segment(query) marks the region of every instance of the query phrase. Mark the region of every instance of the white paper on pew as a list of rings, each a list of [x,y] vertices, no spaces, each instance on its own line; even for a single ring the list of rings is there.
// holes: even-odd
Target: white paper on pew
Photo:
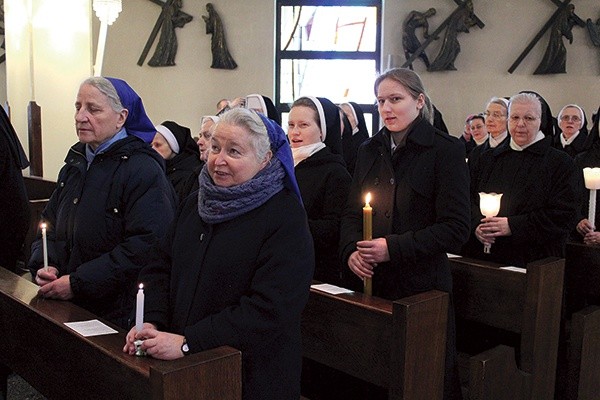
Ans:
[[[524,268],[517,267],[513,266],[506,266],[504,267],[500,267],[500,269],[510,270],[511,271],[523,273],[526,273],[526,269]]]
[[[86,337],[118,333],[117,331],[111,328],[105,324],[96,319],[95,320],[72,322],[66,322],[65,325],[78,333],[83,336]]]
[[[463,256],[454,254],[449,253],[447,253],[447,258],[460,258]]]
[[[317,285],[312,285],[311,287],[318,290],[332,294],[352,293],[353,291],[348,289],[329,284],[315,284]]]

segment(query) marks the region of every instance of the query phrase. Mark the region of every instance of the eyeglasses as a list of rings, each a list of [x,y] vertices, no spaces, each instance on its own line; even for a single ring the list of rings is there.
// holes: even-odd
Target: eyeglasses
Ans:
[[[510,116],[510,122],[514,124],[518,124],[522,119],[525,124],[531,124],[535,122],[539,117],[531,116],[526,116],[522,117],[514,115],[512,116]]]
[[[568,122],[570,121],[575,122],[580,122],[581,120],[581,118],[579,116],[573,115],[572,116],[568,115],[562,115],[560,118],[561,121]]]
[[[493,112],[491,113],[486,111],[484,114],[485,117],[487,118],[492,117],[496,119],[506,118],[505,117],[507,116],[499,112]]]

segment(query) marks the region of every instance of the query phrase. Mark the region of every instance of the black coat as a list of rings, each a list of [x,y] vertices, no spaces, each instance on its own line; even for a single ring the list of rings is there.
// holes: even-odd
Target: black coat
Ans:
[[[21,255],[24,241],[29,228],[30,214],[28,199],[21,170],[29,165],[17,136],[3,108],[0,107],[0,244],[0,266],[15,272],[17,261]]]
[[[197,194],[190,195],[179,210],[169,232],[165,237],[156,261],[143,270],[140,279],[146,287],[145,321],[155,323],[160,328],[185,336],[191,352],[198,352],[227,344],[242,351],[243,377],[243,399],[297,400],[300,395],[301,347],[300,317],[307,300],[314,267],[314,252],[305,212],[295,195],[284,189],[261,206],[229,221],[217,224],[207,224],[199,217]]]
[[[186,152],[182,152],[171,159],[166,161],[166,173],[169,180],[173,186],[177,195],[180,204],[190,192],[190,183],[195,177],[197,180],[198,172],[203,165],[203,163],[196,154]]]
[[[341,249],[345,267],[349,257],[356,249],[356,242],[362,239],[362,210],[366,193],[371,191],[373,214],[373,238],[386,237],[391,261],[376,266],[373,282],[373,294],[384,298],[395,299],[432,289],[437,289],[451,292],[451,274],[446,252],[456,253],[468,238],[469,230],[469,186],[468,173],[464,157],[464,147],[458,140],[436,129],[423,119],[413,126],[408,134],[406,146],[398,151],[393,161],[390,152],[390,134],[385,128],[363,144],[360,149],[347,206],[341,225]]]
[[[333,284],[340,284],[341,264],[338,253],[340,221],[346,202],[352,178],[346,169],[342,156],[333,153],[326,147],[299,163],[295,168],[295,173],[308,218],[310,230],[314,240],[316,264],[314,279]]]
[[[48,223],[48,250],[49,264],[58,268],[60,276],[69,275],[73,298],[73,302],[125,328],[135,297],[138,274],[145,262],[145,256],[164,234],[173,217],[175,204],[173,189],[167,180],[164,171],[164,162],[156,151],[136,137],[129,136],[112,144],[104,153],[98,154],[88,168],[85,156],[85,144],[77,143],[69,151],[65,160],[66,164],[60,171],[56,188],[41,218]],[[33,244],[29,267],[33,276],[43,265],[43,252],[40,234]]]
[[[523,267],[529,262],[549,256],[563,257],[565,241],[569,232],[574,229],[577,206],[577,177],[573,160],[565,153],[551,147],[551,137],[546,138],[531,145],[522,151],[515,151],[510,148],[510,141],[505,142],[479,160],[480,167],[477,175],[472,177],[472,233],[467,253],[478,258],[488,258],[495,261]],[[503,193],[498,217],[507,217],[512,235],[497,238],[491,249],[491,255],[483,255],[483,245],[475,237],[474,232],[483,217],[480,211],[478,192],[493,193]]]

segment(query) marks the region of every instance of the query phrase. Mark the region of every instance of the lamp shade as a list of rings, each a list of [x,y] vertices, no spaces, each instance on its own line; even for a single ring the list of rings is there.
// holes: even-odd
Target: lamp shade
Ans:
[[[593,168],[587,167],[583,169],[585,185],[586,189],[593,189],[597,190],[600,189],[600,168]]]
[[[480,200],[480,208],[481,212],[484,216],[488,218],[496,216],[498,214],[500,207],[500,202],[502,194],[491,193],[487,193],[479,192]]]
[[[122,4],[121,0],[93,0],[93,9],[101,22],[111,25],[117,18],[119,14],[122,10]]]

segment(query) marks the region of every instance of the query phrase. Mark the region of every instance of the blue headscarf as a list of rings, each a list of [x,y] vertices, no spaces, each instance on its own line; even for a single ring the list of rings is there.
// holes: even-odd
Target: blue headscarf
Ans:
[[[151,143],[155,135],[156,131],[154,125],[146,114],[142,101],[138,94],[124,81],[118,78],[106,77],[114,86],[124,108],[128,109],[128,115],[126,120],[124,126],[128,134],[136,136],[143,140],[144,142]]]
[[[286,175],[284,179],[284,186],[295,193],[301,203],[302,203],[302,199],[296,178],[295,176],[292,152],[283,129],[277,123],[261,114],[257,112],[267,129],[268,136],[271,143],[271,149],[274,157],[279,159],[285,171]]]

